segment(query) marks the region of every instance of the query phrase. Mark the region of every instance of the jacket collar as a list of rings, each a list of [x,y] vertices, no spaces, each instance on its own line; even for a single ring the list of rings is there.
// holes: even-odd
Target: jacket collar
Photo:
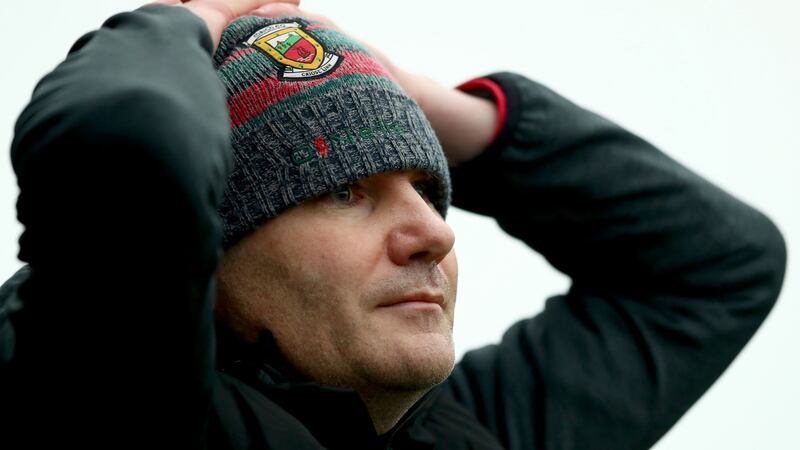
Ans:
[[[254,344],[245,343],[218,326],[219,333],[218,340],[218,369],[240,379],[261,392],[304,424],[309,430],[327,449],[382,449],[403,441],[403,448],[426,449],[432,448],[433,438],[420,424],[438,392],[438,388],[430,391],[407,412],[393,429],[381,436],[377,435],[366,407],[358,394],[353,390],[324,386],[307,379],[293,369],[280,352],[271,333],[265,331]]]

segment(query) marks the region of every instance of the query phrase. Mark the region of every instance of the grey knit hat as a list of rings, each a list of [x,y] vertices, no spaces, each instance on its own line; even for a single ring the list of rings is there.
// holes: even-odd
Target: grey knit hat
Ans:
[[[418,105],[407,95],[383,66],[360,44],[338,31],[319,23],[296,17],[269,18],[245,17],[234,21],[224,32],[214,59],[216,69],[225,86],[231,122],[234,169],[228,181],[219,212],[224,226],[224,245],[228,248],[268,219],[290,207],[339,187],[378,173],[419,168],[431,174],[437,188],[431,200],[443,217],[450,203],[450,181],[447,162],[434,132]]]

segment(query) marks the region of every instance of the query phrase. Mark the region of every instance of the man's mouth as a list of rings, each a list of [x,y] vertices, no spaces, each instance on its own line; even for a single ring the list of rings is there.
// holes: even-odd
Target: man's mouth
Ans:
[[[384,307],[415,306],[424,307],[437,306],[443,309],[444,307],[444,296],[438,293],[422,291],[420,291],[398,297],[394,297],[378,304],[379,308]]]

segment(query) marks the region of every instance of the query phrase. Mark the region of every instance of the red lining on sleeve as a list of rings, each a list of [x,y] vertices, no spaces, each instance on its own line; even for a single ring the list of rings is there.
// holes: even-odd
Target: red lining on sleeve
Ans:
[[[490,145],[493,143],[502,130],[507,117],[507,101],[506,96],[500,85],[488,78],[477,78],[463,83],[455,88],[464,92],[479,91],[488,91],[492,96],[498,112],[496,125],[490,141]]]

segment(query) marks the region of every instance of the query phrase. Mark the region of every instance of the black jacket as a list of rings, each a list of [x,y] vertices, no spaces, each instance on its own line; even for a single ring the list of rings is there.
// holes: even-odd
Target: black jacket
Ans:
[[[650,447],[720,375],[762,322],[779,294],[785,266],[785,245],[779,232],[765,216],[678,164],[645,141],[522,76],[507,73],[491,75],[508,99],[507,120],[498,138],[481,156],[453,171],[454,205],[494,217],[505,231],[522,240],[573,280],[568,293],[550,298],[542,312],[511,327],[500,343],[467,353],[449,378],[418,402],[391,432],[378,437],[356,393],[323,387],[297,377],[283,362],[268,335],[252,346],[215,334],[211,309],[215,293],[213,272],[221,254],[221,227],[215,211],[230,167],[228,121],[223,89],[211,66],[211,40],[202,22],[181,8],[156,6],[112,17],[101,29],[78,40],[67,59],[40,82],[16,126],[11,156],[20,187],[17,216],[26,229],[20,239],[20,259],[29,263],[0,290],[0,446],[4,448],[57,448],[372,449],[642,449]]]

